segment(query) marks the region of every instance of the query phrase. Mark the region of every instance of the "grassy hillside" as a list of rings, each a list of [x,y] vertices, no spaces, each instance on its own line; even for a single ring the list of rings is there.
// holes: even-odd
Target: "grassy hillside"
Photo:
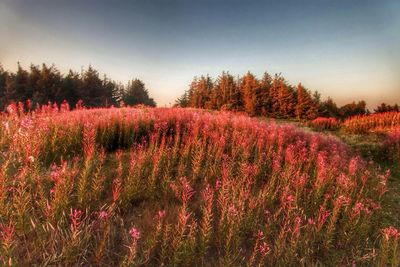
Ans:
[[[307,132],[292,125],[261,121],[243,115],[187,109],[145,108],[122,108],[67,111],[47,109],[31,114],[4,114],[1,118],[0,193],[1,261],[3,265],[31,265],[36,264],[65,265],[174,266],[202,265],[206,266],[339,265],[398,265],[398,231],[390,226],[385,211],[388,173],[362,157],[345,143],[324,134]]]

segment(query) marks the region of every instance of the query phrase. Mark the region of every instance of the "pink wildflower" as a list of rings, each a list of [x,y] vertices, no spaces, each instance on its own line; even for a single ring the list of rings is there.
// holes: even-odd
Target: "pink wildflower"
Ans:
[[[263,242],[261,245],[260,243],[258,248],[262,256],[266,256],[270,251],[271,250],[269,246],[266,242]]]
[[[136,241],[140,238],[140,234],[139,230],[134,227],[132,227],[129,231],[130,236]]]
[[[386,241],[389,241],[390,238],[393,238],[396,243],[400,235],[400,233],[397,229],[392,226],[389,226],[389,227],[382,229],[381,232]]]

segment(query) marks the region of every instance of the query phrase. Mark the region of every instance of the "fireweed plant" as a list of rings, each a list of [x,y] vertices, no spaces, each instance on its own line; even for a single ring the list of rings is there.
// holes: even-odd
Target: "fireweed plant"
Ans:
[[[1,116],[0,131],[0,265],[58,265],[65,266],[88,265],[135,266],[270,266],[351,265],[355,264],[395,266],[399,263],[398,229],[380,223],[380,200],[387,190],[386,183],[389,173],[377,169],[354,154],[343,143],[318,133],[307,133],[289,125],[280,125],[230,113],[174,108],[125,108],[91,109],[78,108],[71,112],[66,105],[60,107],[49,105],[25,114],[23,105],[13,105]]]

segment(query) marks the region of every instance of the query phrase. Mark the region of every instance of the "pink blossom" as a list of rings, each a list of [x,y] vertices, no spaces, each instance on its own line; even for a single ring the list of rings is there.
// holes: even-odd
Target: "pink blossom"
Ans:
[[[264,238],[264,234],[263,231],[259,230],[258,231],[256,235],[257,239],[259,239],[260,240]]]
[[[109,218],[109,213],[106,211],[103,210],[98,213],[98,218],[101,220],[107,220],[108,216]]]
[[[330,214],[330,212],[326,210],[327,209],[323,206],[321,206],[318,213],[317,225],[317,229],[320,230],[328,217]]]
[[[264,242],[258,245],[260,246],[258,248],[262,256],[267,256],[265,255],[269,254],[270,250],[271,250],[269,246],[266,242]]]
[[[69,216],[71,221],[71,229],[73,232],[77,232],[76,231],[81,224],[82,211],[81,211],[78,209],[71,209]]]
[[[140,233],[139,230],[134,227],[132,227],[129,231],[129,233],[132,238],[137,241],[140,237]]]
[[[14,236],[15,230],[14,226],[11,221],[7,224],[9,225],[4,225],[0,223],[0,238],[3,242],[4,243],[10,243],[12,239]]]
[[[387,243],[387,240],[388,242],[390,238],[393,238],[396,243],[399,236],[400,236],[400,232],[395,228],[393,226],[389,226],[389,227],[382,229],[381,232]]]
[[[165,210],[162,210],[158,211],[158,212],[156,216],[159,220],[163,219],[166,215],[166,211]]]

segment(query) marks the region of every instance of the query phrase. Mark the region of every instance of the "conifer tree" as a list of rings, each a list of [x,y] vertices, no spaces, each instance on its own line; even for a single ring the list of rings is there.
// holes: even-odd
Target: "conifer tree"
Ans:
[[[235,91],[236,84],[233,76],[228,73],[224,72],[222,72],[222,74],[217,78],[213,91],[213,97],[216,109],[220,109],[224,106],[224,109],[231,109],[231,104],[233,100],[233,96]]]
[[[6,85],[7,81],[9,78],[9,73],[3,69],[2,65],[0,63],[0,109],[3,110],[8,101],[6,98]]]
[[[276,76],[273,83],[274,92],[273,111],[276,117],[281,118],[289,118],[294,117],[295,98],[294,91],[281,76]]]
[[[65,100],[68,102],[71,107],[74,107],[78,101],[79,100],[81,99],[80,91],[82,81],[80,77],[79,73],[69,70],[69,73],[62,80],[60,87],[60,89],[55,100],[58,104]]]
[[[186,108],[184,107],[189,107],[189,90],[185,90],[183,94],[177,99],[175,105],[181,107]]]
[[[265,72],[262,79],[260,83],[260,92],[261,93],[257,94],[257,99],[256,108],[258,112],[257,113],[262,116],[267,116],[271,115],[272,111],[272,103],[271,94],[272,80],[271,76],[266,72]]]
[[[68,74],[64,76],[57,69],[54,65],[48,66],[45,63],[40,66],[31,64],[29,70],[24,70],[18,62],[18,68],[15,74],[4,71],[0,64],[0,108],[3,110],[10,102],[25,102],[28,98],[32,101],[34,109],[35,104],[46,104],[50,102],[59,104],[65,101],[67,101],[71,107],[74,107],[78,100],[83,100],[85,106],[90,107],[95,107],[117,105],[124,95],[124,86],[120,83],[114,82],[105,75],[101,79],[97,70],[90,66],[79,74],[70,70]],[[148,105],[155,105],[154,100],[148,96],[148,92],[144,88],[145,94],[141,93],[135,94],[140,98],[133,100],[131,97],[129,101],[141,103]]]
[[[242,77],[240,85],[240,90],[242,97],[244,111],[249,114],[253,116],[256,115],[257,93],[260,88],[260,85],[258,81],[254,76],[254,75],[249,72],[247,72],[247,74],[243,77]]]
[[[29,73],[21,67],[20,63],[18,63],[18,67],[17,71],[12,80],[11,82],[6,85],[6,90],[11,99],[25,102],[28,99],[32,97],[31,91],[28,86]]]
[[[311,96],[310,92],[306,89],[299,83],[297,87],[297,101],[295,109],[295,114],[298,120],[299,119],[309,119],[307,120],[314,119],[317,115],[317,109],[316,105]]]
[[[150,106],[156,106],[156,105],[155,101],[151,98],[150,98],[148,94],[148,90],[146,89],[144,84],[141,80],[137,79],[133,79],[135,80],[130,81],[124,93],[123,100],[125,104],[130,105],[135,105],[142,104]]]

